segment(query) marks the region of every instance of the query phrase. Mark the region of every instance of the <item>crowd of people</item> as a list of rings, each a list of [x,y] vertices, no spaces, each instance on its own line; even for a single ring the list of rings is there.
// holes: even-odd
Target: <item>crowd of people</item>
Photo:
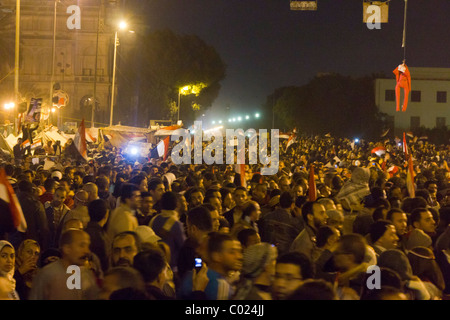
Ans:
[[[408,151],[413,156],[415,193],[411,194],[407,187],[407,163],[402,147],[395,141],[375,143],[325,137],[298,137],[296,143],[286,148],[285,142],[281,143],[278,174],[262,176],[259,165],[245,165],[245,173],[237,173],[233,165],[174,165],[169,157],[165,162],[160,158],[137,161],[122,154],[120,149],[104,150],[90,148],[91,161],[85,161],[76,154],[72,143],[65,147],[47,145],[38,162],[19,148],[12,159],[4,158],[1,166],[17,195],[27,226],[26,233],[15,229],[7,203],[0,199],[0,299],[41,300],[77,299],[100,300],[431,300],[449,299],[450,291],[450,172],[447,164],[450,154],[449,146],[436,146],[425,141],[409,140]],[[70,266],[78,266],[82,286],[75,290],[68,285]],[[383,154],[372,152],[381,143]]]

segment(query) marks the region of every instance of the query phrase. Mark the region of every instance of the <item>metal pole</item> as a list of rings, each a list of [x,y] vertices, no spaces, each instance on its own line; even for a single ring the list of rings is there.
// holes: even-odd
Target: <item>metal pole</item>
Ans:
[[[97,27],[96,48],[95,62],[94,81],[94,86],[93,93],[94,97],[93,99],[94,101],[92,107],[91,122],[91,126],[93,129],[94,125],[94,114],[96,103],[96,99],[97,79],[98,57],[98,49],[99,39],[100,19],[100,15],[102,7],[102,1],[99,1],[98,19],[97,23]]]
[[[56,48],[56,14],[57,4],[58,0],[54,0],[54,11],[53,32],[53,37],[52,58],[52,62],[50,88],[50,95],[49,108],[49,112],[51,112],[51,108],[53,107],[53,90],[54,76]]]
[[[112,82],[111,93],[110,115],[110,126],[112,126],[113,118],[114,95],[115,91],[115,83],[116,63],[117,48],[118,36],[118,31],[115,32],[114,49],[113,68]]]
[[[15,68],[14,91],[15,106],[14,117],[14,132],[16,133],[18,127],[17,120],[17,114],[19,103],[19,51],[20,29],[20,0],[16,0],[16,20],[15,43]]]
[[[179,121],[180,117],[180,102],[181,88],[179,88],[178,101],[178,115],[177,122]]]

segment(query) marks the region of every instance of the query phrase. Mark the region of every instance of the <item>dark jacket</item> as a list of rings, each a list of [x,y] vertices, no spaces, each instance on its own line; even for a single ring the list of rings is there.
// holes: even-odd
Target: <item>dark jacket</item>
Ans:
[[[40,245],[42,251],[48,248],[49,242],[49,228],[47,219],[44,207],[42,203],[40,202],[31,194],[20,192],[18,194],[18,199],[22,209],[27,225],[27,230],[25,234],[21,234],[23,239],[32,239],[37,241]]]
[[[97,255],[100,261],[102,269],[105,272],[109,269],[109,259],[111,248],[112,243],[110,238],[106,232],[98,223],[90,221],[86,226],[85,230],[90,236],[91,241],[90,250]]]

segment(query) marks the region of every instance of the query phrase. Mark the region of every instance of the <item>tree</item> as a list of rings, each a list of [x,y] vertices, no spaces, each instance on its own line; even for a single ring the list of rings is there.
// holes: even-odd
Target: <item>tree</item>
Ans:
[[[178,35],[169,30],[163,30],[136,36],[134,40],[137,45],[127,44],[128,49],[123,58],[120,68],[118,80],[119,89],[118,102],[118,108],[121,109],[123,122],[131,122],[130,107],[134,107],[139,115],[139,125],[148,125],[149,119],[169,119],[176,120],[178,111],[178,97],[180,88],[189,85],[196,85],[203,88],[198,94],[183,95],[181,99],[180,118],[186,123],[192,122],[199,113],[211,106],[213,101],[218,95],[220,88],[220,81],[225,78],[225,65],[215,49],[207,44],[195,35]]]
[[[335,136],[344,137],[356,136],[369,138],[378,137],[381,131],[381,122],[374,96],[374,76],[355,78],[348,77],[337,74],[326,74],[317,76],[304,86],[298,87],[293,86],[280,88],[267,98],[265,110],[273,110],[277,120],[276,125],[280,127],[287,127],[291,129],[297,127],[298,131],[308,134],[324,134],[329,133]]]

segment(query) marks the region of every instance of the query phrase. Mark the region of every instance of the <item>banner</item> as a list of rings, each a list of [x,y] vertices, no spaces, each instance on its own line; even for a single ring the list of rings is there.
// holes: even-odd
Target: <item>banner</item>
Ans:
[[[42,102],[42,98],[31,98],[31,99],[29,107],[26,118],[25,119],[26,122],[37,123],[35,122],[39,123],[40,122],[41,114]]]

